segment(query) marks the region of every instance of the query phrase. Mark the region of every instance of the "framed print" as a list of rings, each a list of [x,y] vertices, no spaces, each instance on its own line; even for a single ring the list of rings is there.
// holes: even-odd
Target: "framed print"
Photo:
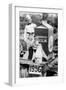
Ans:
[[[11,5],[13,4],[9,5],[9,36],[10,40],[9,45],[10,48],[9,53],[10,58],[9,59],[9,81],[10,85],[23,84],[39,83],[54,82],[62,81],[63,75],[62,77],[63,72],[63,68],[62,61],[60,58],[59,53],[60,52],[59,45],[60,36],[59,34],[62,29],[62,9],[58,8],[54,8],[36,7],[26,7],[18,5]]]

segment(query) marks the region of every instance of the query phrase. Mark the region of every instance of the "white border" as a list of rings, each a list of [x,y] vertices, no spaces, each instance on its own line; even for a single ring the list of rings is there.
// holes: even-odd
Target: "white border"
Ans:
[[[48,8],[32,8],[26,7],[28,8],[24,7],[18,6],[13,6],[13,12],[12,10],[13,14],[12,22],[13,20],[12,24],[12,28],[13,26],[12,31],[12,66],[13,64],[12,69],[12,74],[13,78],[12,76],[12,82],[13,80],[12,85],[18,84],[16,85],[28,85],[35,84],[33,85],[38,84],[42,83],[40,84],[48,83],[46,84],[51,83],[56,83],[64,81],[63,80],[63,63],[62,58],[60,58],[61,53],[62,53],[60,49],[61,45],[59,44],[59,49],[58,47],[59,53],[58,52],[59,56],[58,58],[59,62],[58,69],[59,76],[57,77],[47,77],[33,78],[26,78],[28,79],[24,78],[19,78],[19,11],[35,12],[39,12],[54,13],[58,13],[58,27],[59,25],[58,30],[59,42],[58,43],[60,43],[61,34],[62,30],[62,16],[63,10],[61,9],[57,9],[53,8],[55,9],[50,8],[52,9]],[[15,49],[16,48],[16,58],[15,55]],[[16,47],[15,47],[15,43],[16,43]],[[16,14],[15,12],[16,10]],[[16,24],[15,22],[16,20]],[[16,36],[15,35],[16,32]],[[16,39],[14,38],[16,37]],[[16,42],[14,41],[16,40]],[[15,74],[16,72],[16,76]]]

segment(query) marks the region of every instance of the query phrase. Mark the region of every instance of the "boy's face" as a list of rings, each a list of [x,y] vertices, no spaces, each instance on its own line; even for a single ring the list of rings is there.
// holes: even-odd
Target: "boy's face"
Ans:
[[[27,40],[28,38],[31,42],[34,38],[34,32],[27,32]]]
[[[39,41],[37,40],[35,40],[34,45],[35,46],[33,47],[36,51],[38,44],[39,46]]]

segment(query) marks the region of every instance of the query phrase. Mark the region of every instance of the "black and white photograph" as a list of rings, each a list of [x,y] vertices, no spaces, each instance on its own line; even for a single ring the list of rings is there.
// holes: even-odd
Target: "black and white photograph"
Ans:
[[[63,59],[59,56],[65,56],[60,52],[63,52],[63,48],[61,51],[60,48],[61,47],[63,47],[61,39],[62,41],[63,37],[62,39],[63,21],[63,10],[62,8],[40,7],[31,7],[19,5],[11,4],[10,7],[10,15],[9,13],[10,18],[9,19],[10,23],[9,30],[10,30],[9,35],[10,54],[9,63],[9,84],[14,85],[23,85],[38,84],[43,83],[44,86],[44,83],[48,83],[61,82],[63,81]]]
[[[19,11],[19,78],[25,78],[42,77],[57,77],[58,75],[58,13],[40,12],[29,12]]]
[[[0,23],[1,21],[0,28],[0,53],[0,70],[0,90],[11,90],[11,88],[15,90],[36,90],[34,89],[41,90],[66,90],[65,87],[66,89],[66,4],[65,2],[66,0],[0,0],[1,1],[0,6]]]

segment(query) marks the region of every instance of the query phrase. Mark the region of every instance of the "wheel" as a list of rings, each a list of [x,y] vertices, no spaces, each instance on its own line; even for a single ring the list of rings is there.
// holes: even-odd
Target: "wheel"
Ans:
[[[28,77],[29,73],[28,72],[28,66],[26,65],[20,65],[20,78]]]

